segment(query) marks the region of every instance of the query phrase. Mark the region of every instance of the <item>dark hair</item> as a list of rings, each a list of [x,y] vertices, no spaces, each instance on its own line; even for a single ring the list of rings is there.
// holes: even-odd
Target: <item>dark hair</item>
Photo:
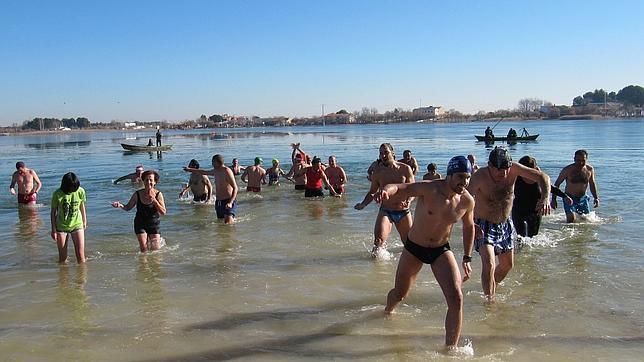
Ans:
[[[582,149],[578,150],[577,150],[574,155],[576,156],[578,155],[582,155],[586,157],[587,159],[588,155],[588,154],[586,150]]]
[[[144,172],[143,173],[141,177],[142,180],[145,180],[148,175],[153,175],[155,183],[158,183],[160,178],[159,174],[156,171],[152,170],[148,170]]]
[[[25,167],[25,166],[24,162],[18,161],[20,162],[16,162],[16,169],[19,169]]]
[[[403,153],[403,155],[407,153],[411,154],[411,150],[404,150]]]
[[[428,171],[432,170],[436,170],[437,169],[437,165],[434,163],[430,163],[427,165],[427,169]]]
[[[517,162],[527,167],[535,169],[537,166],[537,164],[536,159],[528,155],[524,156]]]
[[[321,159],[317,156],[314,156],[312,160],[312,163],[319,163],[317,164],[321,163]]]
[[[66,194],[69,194],[78,190],[80,186],[80,181],[77,177],[73,172],[69,172],[62,176],[60,189]]]
[[[192,168],[199,169],[200,166],[198,161],[196,159],[192,159],[189,163],[188,167]]]
[[[215,154],[212,158],[212,162],[215,163],[219,165],[223,165],[224,164],[224,160],[223,156],[219,154]]]

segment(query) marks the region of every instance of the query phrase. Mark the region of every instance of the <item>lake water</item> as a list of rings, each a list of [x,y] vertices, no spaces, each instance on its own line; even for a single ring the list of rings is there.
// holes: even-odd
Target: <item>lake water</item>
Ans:
[[[3,360],[230,360],[400,360],[453,359],[442,352],[446,303],[429,267],[424,267],[410,295],[390,318],[382,314],[387,292],[391,289],[402,245],[395,231],[388,242],[394,257],[388,261],[372,260],[369,255],[377,206],[373,204],[360,212],[353,209],[369,188],[364,171],[378,155],[378,145],[390,141],[399,157],[409,147],[421,165],[420,178],[428,162],[435,162],[443,175],[450,156],[472,153],[483,163],[489,151],[472,136],[483,132],[486,123],[451,124],[365,125],[307,128],[279,128],[165,132],[164,142],[173,145],[173,151],[161,154],[124,153],[119,142],[143,144],[154,134],[119,131],[0,137],[1,174],[6,183],[0,200],[0,354]],[[497,290],[497,301],[486,304],[481,293],[479,257],[474,255],[474,277],[464,285],[465,305],[461,344],[472,345],[475,360],[640,360],[644,351],[643,252],[641,233],[644,220],[642,193],[638,185],[644,178],[644,168],[638,165],[643,153],[644,125],[643,120],[503,122],[494,131],[503,135],[509,127],[540,134],[539,141],[509,146],[515,160],[530,153],[554,180],[562,167],[572,162],[575,149],[584,148],[589,151],[589,163],[596,167],[601,204],[594,220],[567,224],[562,209],[544,218],[541,235],[517,249],[515,267]],[[256,156],[280,159],[288,171],[292,142],[301,142],[305,152],[325,158],[334,153],[349,175],[348,194],[340,199],[306,200],[287,183],[279,187],[265,187],[260,195],[239,191],[237,224],[228,227],[217,221],[212,207],[178,200],[178,192],[189,176],[180,169],[195,157],[207,168],[214,153],[224,154],[227,165],[236,156],[245,166]],[[79,267],[72,256],[68,265],[58,266],[56,244],[49,238],[49,199],[66,171],[75,171],[88,195],[87,209],[89,225],[86,235],[87,264]],[[134,189],[127,183],[112,185],[112,180],[133,170],[136,164],[159,170],[168,213],[161,223],[167,247],[157,252],[141,255],[132,227],[134,213],[114,209],[108,204],[114,200],[127,201]],[[20,209],[6,188],[18,159],[37,171],[44,184],[37,209]],[[459,260],[462,253],[461,225],[454,228],[451,243]]]

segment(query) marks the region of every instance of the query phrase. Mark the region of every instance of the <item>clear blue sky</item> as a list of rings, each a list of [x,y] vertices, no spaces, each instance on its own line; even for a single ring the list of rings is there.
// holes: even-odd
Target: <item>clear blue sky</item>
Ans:
[[[520,98],[539,98],[559,104],[569,104],[575,96],[599,87],[613,92],[631,84],[644,86],[644,1],[323,1],[319,2],[303,1],[53,1],[3,0],[0,4],[0,124],[8,125],[37,117],[88,117],[91,121],[132,120],[184,120],[214,114],[310,116],[320,114],[323,103],[326,112],[374,107],[382,112],[398,107],[410,109],[420,105],[437,105],[470,113],[515,107]]]

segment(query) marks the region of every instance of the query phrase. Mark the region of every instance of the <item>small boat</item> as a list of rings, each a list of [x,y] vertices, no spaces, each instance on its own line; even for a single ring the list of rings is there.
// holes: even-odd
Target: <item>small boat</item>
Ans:
[[[125,150],[137,152],[149,152],[166,151],[171,150],[172,146],[173,145],[163,145],[158,147],[156,146],[144,146],[125,144],[121,143],[121,145]]]
[[[511,137],[499,137],[487,138],[484,136],[475,135],[477,141],[493,142],[496,141],[516,142],[529,141],[535,141],[539,135],[540,134],[536,134],[534,135],[523,136]]]

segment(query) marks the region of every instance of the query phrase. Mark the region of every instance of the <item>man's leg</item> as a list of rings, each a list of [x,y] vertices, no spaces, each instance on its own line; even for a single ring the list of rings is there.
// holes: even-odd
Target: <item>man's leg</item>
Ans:
[[[443,254],[434,261],[431,266],[433,273],[443,292],[448,306],[445,322],[446,335],[445,340],[446,346],[455,346],[458,344],[463,318],[463,297],[461,287],[461,276],[458,265],[452,252],[448,251]]]
[[[410,211],[403,219],[402,219],[396,224],[395,225],[398,232],[403,243],[406,241],[409,231],[411,228],[413,221],[412,216]]]
[[[384,213],[383,211],[379,211],[375,222],[374,231],[374,247],[371,254],[373,254],[377,248],[386,247],[386,242],[388,238],[392,228],[392,224],[389,219]]]
[[[394,288],[390,290],[387,296],[387,305],[384,311],[391,314],[400,301],[402,301],[407,296],[412,283],[414,283],[418,273],[419,273],[423,265],[420,261],[405,249],[403,249],[397,269]]]
[[[480,246],[479,251],[481,257],[482,267],[481,278],[483,291],[486,297],[490,299],[494,297],[496,283],[494,278],[495,272],[495,260],[494,247],[489,244],[484,244]]]
[[[567,223],[573,223],[575,220],[575,214],[571,212],[572,213],[566,213],[566,219]]]
[[[508,251],[499,255],[499,263],[494,272],[494,278],[497,284],[505,278],[508,273],[513,267],[513,251],[512,249]]]

